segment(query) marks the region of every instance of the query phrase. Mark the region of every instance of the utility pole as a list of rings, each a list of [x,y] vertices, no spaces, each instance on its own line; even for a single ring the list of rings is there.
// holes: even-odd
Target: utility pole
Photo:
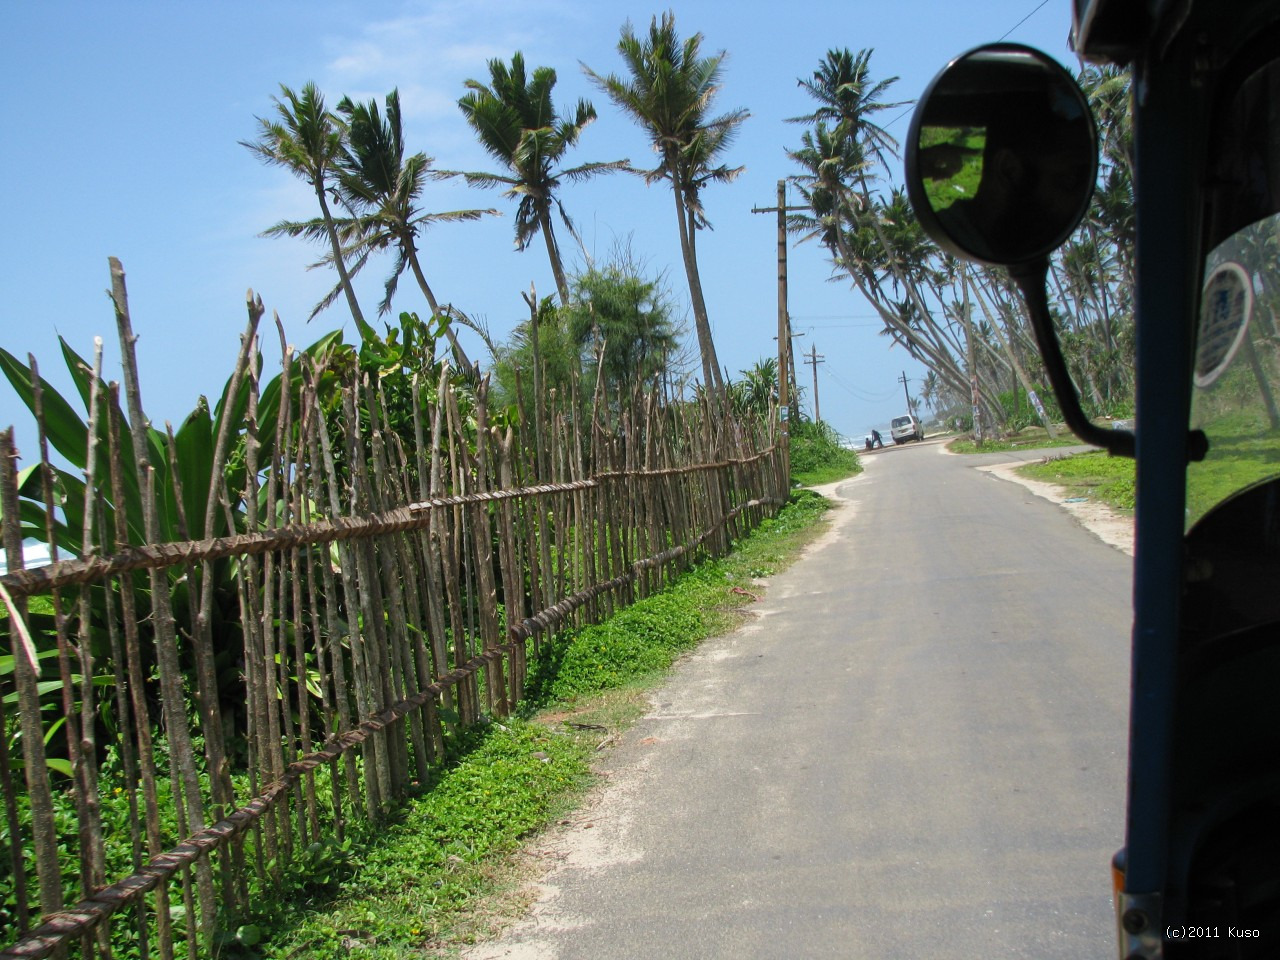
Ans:
[[[752,207],[752,213],[777,213],[778,311],[778,360],[779,404],[780,410],[785,410],[782,431],[784,438],[788,432],[786,420],[798,416],[794,400],[788,396],[788,389],[794,374],[792,359],[790,325],[788,309],[786,219],[787,211],[804,210],[805,206],[787,207],[786,202],[786,180],[778,180],[777,185],[777,206],[764,208]]]
[[[824,355],[816,354],[816,343],[811,349],[809,356],[803,361],[813,367],[813,396],[814,402],[815,422],[820,423],[821,421],[819,403],[817,368],[825,359]]]
[[[904,391],[904,396],[906,400],[906,412],[911,414],[911,399],[908,392],[907,385],[908,381],[905,374],[904,370],[898,380],[903,385]]]

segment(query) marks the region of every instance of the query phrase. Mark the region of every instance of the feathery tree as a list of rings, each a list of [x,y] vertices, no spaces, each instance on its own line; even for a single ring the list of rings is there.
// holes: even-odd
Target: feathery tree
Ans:
[[[537,233],[543,235],[561,304],[568,305],[570,295],[562,255],[553,230],[551,213],[554,205],[571,235],[577,235],[557,192],[563,181],[578,182],[603,173],[629,168],[628,161],[592,162],[568,168],[556,168],[570,148],[576,146],[584,128],[598,117],[592,103],[580,98],[571,116],[558,115],[551,98],[557,76],[554,68],[537,67],[529,77],[521,52],[514,53],[509,66],[500,59],[489,60],[489,85],[469,78],[464,84],[470,91],[457,102],[484,149],[507,171],[502,173],[468,172],[463,175],[469,184],[485,187],[505,186],[507,196],[520,198],[515,221],[515,244],[522,252]]]
[[[593,266],[575,278],[573,301],[567,315],[570,329],[580,348],[596,353],[611,394],[622,394],[628,397],[637,389],[654,385],[667,371],[678,349],[679,329],[673,317],[674,309],[663,277],[649,278],[644,275],[643,265],[626,255],[598,267]]]
[[[572,294],[569,307],[555,306],[545,300],[536,307],[537,341],[532,318],[516,327],[507,341],[493,350],[500,392],[509,400],[515,395],[515,370],[520,368],[523,377],[538,369],[544,392],[555,391],[567,397],[575,377],[585,382],[579,392],[586,403],[599,374],[610,406],[618,397],[625,404],[637,389],[653,385],[682,364],[679,354],[680,331],[664,275],[646,276],[645,266],[624,242],[616,247],[607,263],[589,268],[570,279]],[[521,398],[527,407],[532,406],[528,398]]]
[[[702,190],[712,182],[732,182],[744,169],[718,163],[749,113],[740,108],[712,118],[708,113],[720,87],[726,52],[701,57],[702,34],[680,41],[672,12],[653,18],[646,36],[638,37],[629,22],[623,26],[618,46],[627,75],[610,74],[603,76],[584,66],[585,71],[616,105],[646,132],[659,159],[655,168],[640,172],[649,184],[662,180],[670,182],[675,202],[682,256],[688,282],[705,383],[718,396],[724,389],[704,298],[696,254],[696,231],[710,226],[701,201]]]

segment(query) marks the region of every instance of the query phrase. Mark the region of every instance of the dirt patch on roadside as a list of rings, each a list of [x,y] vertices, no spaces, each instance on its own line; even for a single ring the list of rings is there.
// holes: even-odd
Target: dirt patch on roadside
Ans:
[[[1133,518],[1122,514],[1101,503],[1092,501],[1078,502],[1068,502],[1072,497],[1057,485],[1028,478],[1017,473],[1017,469],[1023,463],[1009,463],[977,467],[998,477],[1022,485],[1035,495],[1059,505],[1069,513],[1083,526],[1105,542],[1132,557],[1134,553],[1135,530]]]

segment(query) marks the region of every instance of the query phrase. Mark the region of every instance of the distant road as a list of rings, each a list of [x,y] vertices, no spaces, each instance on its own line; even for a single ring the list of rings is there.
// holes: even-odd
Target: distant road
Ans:
[[[1057,507],[973,467],[1022,455],[949,456],[928,442],[867,459],[866,473],[835,491],[844,504],[830,535],[790,570],[772,579],[752,625],[702,646],[660,692],[651,712],[608,757],[609,783],[594,806],[548,845],[548,885],[531,919],[468,957],[604,960],[627,958],[830,958],[880,960],[1078,959],[1114,956],[1108,863],[1122,841],[1131,560],[1079,527]]]

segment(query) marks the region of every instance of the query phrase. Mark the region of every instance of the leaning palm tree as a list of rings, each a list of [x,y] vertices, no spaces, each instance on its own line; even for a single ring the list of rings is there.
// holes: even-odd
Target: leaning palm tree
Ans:
[[[676,32],[672,13],[653,19],[646,38],[637,37],[629,22],[624,25],[618,45],[628,76],[600,75],[584,66],[585,71],[616,105],[646,131],[659,161],[654,170],[640,171],[648,183],[669,180],[674,194],[682,253],[700,349],[705,383],[716,395],[723,394],[723,384],[710,327],[697,264],[695,231],[709,226],[700,202],[700,191],[708,182],[732,180],[742,169],[716,165],[719,156],[727,147],[749,112],[741,108],[711,119],[707,113],[719,89],[725,53],[701,57],[701,33],[681,42]]]
[[[339,277],[338,287],[312,312],[310,319],[333,300],[338,292],[344,293],[357,327],[363,336],[373,331],[364,318],[353,289],[337,225],[328,205],[328,191],[337,176],[337,164],[343,153],[344,126],[341,120],[325,108],[323,97],[313,82],[307,82],[298,93],[281,84],[282,98],[273,98],[277,115],[275,119],[257,118],[260,128],[258,140],[240,142],[266,164],[283,166],[313,188],[321,211],[321,217],[312,222],[310,235],[329,245],[330,253],[326,259],[334,265]],[[264,232],[266,236],[298,235],[297,224],[285,221]]]
[[[417,206],[426,181],[454,176],[432,170],[432,158],[421,152],[406,156],[398,89],[385,97],[385,118],[374,100],[362,104],[344,96],[337,109],[347,123],[347,146],[338,162],[340,173],[338,187],[341,199],[354,216],[339,225],[347,240],[346,252],[356,255],[362,265],[370,253],[393,247],[396,255],[393,269],[385,284],[385,295],[379,306],[379,314],[389,313],[401,274],[410,269],[435,318],[466,321],[465,316],[450,307],[442,309],[425,276],[418,253],[417,238],[420,231],[433,223],[477,220],[485,214],[497,214],[495,210],[468,209],[441,213],[423,213]],[[470,366],[449,322],[443,328],[461,365]]]
[[[506,171],[501,173],[465,172],[467,183],[483,187],[505,186],[507,196],[520,198],[515,221],[516,249],[523,251],[538,232],[543,235],[561,303],[567,305],[571,294],[550,216],[554,205],[571,235],[574,227],[556,193],[563,181],[581,181],[596,175],[628,168],[628,161],[592,162],[565,169],[556,168],[569,149],[576,145],[584,128],[597,117],[593,104],[580,98],[572,115],[564,118],[557,113],[550,97],[557,78],[554,68],[538,67],[529,78],[522,54],[516,51],[509,66],[500,59],[489,60],[490,85],[469,78],[464,84],[470,91],[457,102],[482,146]]]
[[[832,140],[849,140],[866,161],[850,169],[851,178],[850,189],[856,187],[861,200],[859,207],[865,214],[875,209],[870,187],[877,177],[877,168],[888,169],[888,157],[896,157],[897,143],[873,118],[882,110],[902,107],[902,103],[885,103],[882,98],[898,77],[873,82],[870,73],[870,49],[862,49],[856,55],[846,48],[829,50],[810,78],[796,81],[818,104],[812,113],[789,119],[793,122],[830,124]],[[889,265],[897,283],[902,283],[914,297],[914,288],[906,284],[899,268],[892,257],[878,217],[869,217],[868,222],[889,257]]]

